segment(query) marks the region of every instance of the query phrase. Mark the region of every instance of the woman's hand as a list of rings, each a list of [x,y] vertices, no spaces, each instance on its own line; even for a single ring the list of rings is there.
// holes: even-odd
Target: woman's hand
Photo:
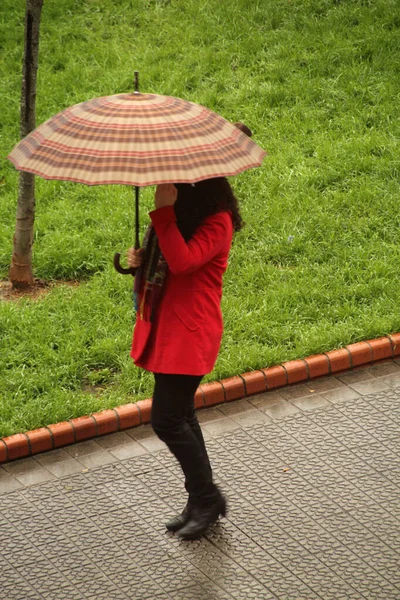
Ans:
[[[175,204],[177,197],[177,188],[171,183],[161,184],[157,185],[155,195],[155,208],[157,209],[166,206],[170,206]]]
[[[135,248],[130,248],[127,252],[127,261],[130,268],[137,268],[141,266],[143,259],[143,255],[144,249],[142,248],[136,250]]]

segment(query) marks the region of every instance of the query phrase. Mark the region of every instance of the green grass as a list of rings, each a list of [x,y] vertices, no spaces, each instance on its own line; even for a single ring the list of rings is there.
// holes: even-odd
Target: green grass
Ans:
[[[37,105],[37,124],[70,105],[93,97],[133,90],[133,70],[140,70],[141,91],[175,95],[204,104],[232,120],[242,120],[252,128],[256,139],[269,153],[262,168],[243,174],[232,180],[247,226],[235,239],[225,280],[223,307],[225,330],[221,352],[208,381],[400,330],[398,278],[400,260],[399,148],[400,17],[398,0],[230,0],[170,0],[45,0],[42,17]],[[59,286],[40,300],[0,303],[0,437],[152,395],[151,375],[133,366],[129,354],[134,315],[131,298],[131,280],[115,273],[111,266],[114,251],[124,251],[133,241],[133,191],[121,186],[92,187],[37,179],[34,258],[35,276],[45,279],[81,279],[80,287]],[[0,155],[0,278],[6,278],[12,249],[18,175],[5,158],[18,139],[24,3],[3,0],[0,7]],[[141,225],[144,232],[152,204],[153,188],[141,193]],[[87,393],[87,386],[98,384],[105,389],[97,394]]]

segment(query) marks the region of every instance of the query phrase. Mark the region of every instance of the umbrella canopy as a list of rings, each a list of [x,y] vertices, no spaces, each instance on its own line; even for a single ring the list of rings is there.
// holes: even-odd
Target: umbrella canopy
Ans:
[[[201,105],[173,97],[135,92],[96,98],[73,106],[62,111],[41,125],[17,144],[8,157],[18,170],[27,171],[48,179],[71,180],[89,185],[110,184],[125,184],[141,186],[172,182],[193,182],[220,176],[232,176],[261,164],[266,153],[243,132],[219,115]]]

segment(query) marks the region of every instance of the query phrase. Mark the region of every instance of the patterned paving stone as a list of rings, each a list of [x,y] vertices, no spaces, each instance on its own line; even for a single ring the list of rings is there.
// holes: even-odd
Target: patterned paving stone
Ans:
[[[18,489],[5,489],[0,498],[0,554],[4,558],[0,575],[0,598],[6,600],[146,600],[230,600],[235,598],[261,600],[396,600],[400,597],[399,473],[400,469],[400,389],[393,378],[391,388],[376,391],[352,399],[289,414],[278,419],[218,432],[207,443],[216,479],[228,496],[229,514],[198,541],[187,543],[164,531],[163,522],[186,503],[180,467],[167,450],[130,457],[70,475],[60,467],[63,476]],[[80,451],[94,450],[88,443]],[[327,378],[321,389],[330,389]],[[62,464],[59,453],[56,465]],[[65,452],[68,461],[72,453]]]

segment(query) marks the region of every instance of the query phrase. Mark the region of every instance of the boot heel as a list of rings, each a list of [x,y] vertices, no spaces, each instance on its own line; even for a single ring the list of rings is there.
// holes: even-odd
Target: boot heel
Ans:
[[[223,497],[221,498],[220,509],[220,514],[222,517],[226,517],[227,511],[227,503],[225,497]]]
[[[225,517],[227,510],[226,499],[220,495],[220,498],[212,504],[207,506],[193,505],[189,521],[183,527],[178,530],[178,536],[186,540],[197,539],[205,533],[209,527],[215,523],[220,515]]]

